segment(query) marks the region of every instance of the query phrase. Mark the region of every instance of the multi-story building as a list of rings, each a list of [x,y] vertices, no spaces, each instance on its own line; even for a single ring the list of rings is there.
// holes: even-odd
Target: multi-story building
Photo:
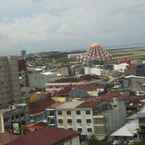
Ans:
[[[70,101],[72,102],[67,102],[61,105],[56,107],[57,124],[58,128],[63,128],[75,130],[80,132],[82,136],[88,136],[93,134],[94,133],[93,120],[93,112],[92,108],[88,107],[86,107],[82,104],[84,104],[84,101]]]
[[[43,122],[47,123],[49,127],[56,127],[60,128],[71,129],[75,131],[79,131],[81,135],[81,139],[85,138],[88,136],[92,135],[96,135],[97,138],[101,140],[108,136],[114,131],[121,127],[125,122],[126,118],[126,110],[125,103],[122,101],[117,100],[106,102],[102,102],[92,99],[94,100],[82,100],[84,101],[78,100],[70,101],[63,103],[59,104],[55,104],[54,102],[47,101],[49,102],[48,104],[46,100],[41,104],[42,105],[38,104],[35,106],[33,105],[34,110],[31,110],[30,115],[29,121],[33,123]]]
[[[51,104],[52,105],[56,102],[51,99],[52,98],[47,97],[46,98],[42,98],[41,100],[31,103],[28,105],[29,113],[29,122],[32,123],[36,123],[43,122],[47,123],[49,127],[56,127],[56,109],[51,108]]]
[[[29,75],[28,73],[29,79],[29,84],[31,88],[37,88],[41,89],[45,88],[47,83],[53,81],[57,79],[57,73],[48,71],[44,71],[41,69],[37,68],[35,69],[30,71],[29,69]]]
[[[28,87],[29,85],[28,73],[26,61],[25,59],[19,58],[18,63],[19,76],[20,84],[21,87]]]
[[[119,128],[125,123],[126,119],[126,110],[125,103],[121,101],[114,101],[110,103],[106,103],[98,104],[96,108],[95,110],[94,108],[93,114],[94,128],[94,132],[98,139],[103,139],[108,136],[114,131]]]
[[[138,93],[139,96],[144,95],[145,95],[145,86],[144,81],[145,83],[145,77],[141,76],[129,75],[130,76],[126,76],[123,80],[123,88],[126,90],[128,90],[132,92],[136,93],[136,96]]]
[[[90,136],[90,135],[94,134],[99,139],[103,139],[109,135],[114,131],[119,128],[125,123],[126,115],[126,111],[124,102],[120,101],[115,101],[108,103],[97,103],[97,102],[93,100],[94,101],[75,101],[67,102],[61,105],[56,107],[56,113],[57,123],[57,127],[61,128],[72,129],[80,132],[82,137]]]
[[[28,116],[27,112],[28,114],[27,105],[25,104],[18,104],[10,106],[6,109],[1,109],[0,112],[0,124],[3,124],[3,128],[4,127],[3,129],[1,125],[0,130],[4,130],[6,127],[6,129],[10,129],[12,125],[12,123],[16,123],[25,124],[27,121]]]
[[[6,107],[10,104],[15,103],[19,101],[20,94],[19,81],[18,66],[17,61],[17,57],[13,57],[15,56],[11,57],[0,57],[0,108]]]

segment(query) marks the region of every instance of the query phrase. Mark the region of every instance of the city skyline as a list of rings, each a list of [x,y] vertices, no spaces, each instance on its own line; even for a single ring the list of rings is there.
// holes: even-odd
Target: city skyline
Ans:
[[[106,46],[119,46],[133,44],[145,45],[144,40],[145,36],[144,29],[144,25],[145,21],[143,19],[145,15],[145,4],[144,0],[137,1],[137,0],[127,0],[118,1],[112,0],[108,1],[102,0],[85,0],[87,1],[79,0],[75,0],[71,1],[63,0],[61,2],[57,0],[49,0],[51,1],[43,0],[40,1],[36,0],[15,0],[11,1],[7,0],[3,1],[3,5],[0,5],[0,55],[19,54],[21,50],[25,49],[26,51],[33,52],[43,51],[60,50],[67,51],[71,50],[86,49],[90,44],[94,42],[98,42]]]

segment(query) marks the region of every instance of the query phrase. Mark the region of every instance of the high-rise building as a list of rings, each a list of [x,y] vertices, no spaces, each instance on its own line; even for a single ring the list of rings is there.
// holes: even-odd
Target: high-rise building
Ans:
[[[6,107],[11,104],[17,103],[19,100],[20,95],[19,80],[18,68],[18,64],[17,57],[13,56],[9,57],[0,57],[0,108],[2,108]]]

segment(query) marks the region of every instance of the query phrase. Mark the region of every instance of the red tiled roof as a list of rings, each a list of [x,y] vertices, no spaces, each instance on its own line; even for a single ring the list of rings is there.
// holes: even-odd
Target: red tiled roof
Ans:
[[[75,88],[87,91],[95,91],[100,88],[104,88],[103,87],[102,85],[94,84],[83,84],[85,85],[80,85],[76,87],[73,88]]]
[[[29,114],[35,114],[40,113],[45,110],[45,109],[49,107],[53,104],[56,103],[55,101],[48,97],[47,98],[40,100],[39,101],[34,103],[30,103],[28,106],[29,110]]]
[[[109,92],[105,94],[98,97],[97,96],[97,100],[104,101],[112,101],[114,97],[115,98],[119,98],[121,96],[120,92]]]
[[[49,126],[45,123],[40,123],[42,122],[38,123],[34,123],[28,124],[24,126],[25,132],[25,133],[29,132],[33,132],[40,129],[47,127]]]
[[[21,135],[20,137],[13,141],[5,145],[56,145],[62,143],[71,139],[80,135],[77,132],[70,130],[61,129],[57,128],[44,128],[39,130],[25,135]]]

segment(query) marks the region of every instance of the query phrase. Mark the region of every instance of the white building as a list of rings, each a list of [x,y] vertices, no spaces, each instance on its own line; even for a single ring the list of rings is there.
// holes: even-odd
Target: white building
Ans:
[[[88,136],[94,134],[93,121],[93,112],[92,108],[87,107],[83,107],[83,105],[84,101],[70,101],[72,102],[67,102],[57,107],[56,108],[57,124],[58,128],[61,128],[72,129],[80,132],[82,136]]]
[[[124,102],[120,101],[114,101],[110,103],[97,103],[97,102],[93,100],[94,101],[75,101],[67,102],[61,105],[56,107],[56,110],[57,126],[60,128],[72,129],[76,131],[79,131],[83,137],[89,136],[93,134],[99,139],[101,140],[108,136],[109,135],[114,131],[119,128],[125,123],[126,117],[126,111]]]
[[[19,101],[20,93],[19,79],[18,68],[18,61],[17,57],[13,57],[15,56],[11,57],[0,57],[0,108],[6,107],[7,106],[12,103],[18,102]]]
[[[113,69],[116,71],[123,73],[127,70],[129,65],[126,63],[123,63],[119,64],[114,64]]]
[[[85,75],[90,75],[88,74],[92,75],[96,75],[101,76],[104,72],[104,70],[102,68],[98,67],[85,67],[84,70]]]

